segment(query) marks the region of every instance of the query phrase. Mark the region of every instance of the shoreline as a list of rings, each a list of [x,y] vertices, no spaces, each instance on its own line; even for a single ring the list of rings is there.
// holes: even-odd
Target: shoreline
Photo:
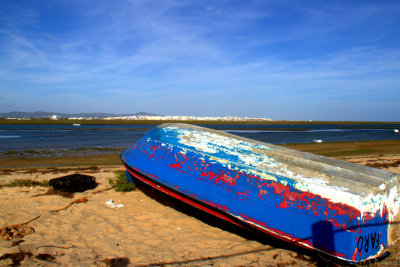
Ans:
[[[0,119],[0,125],[10,124],[17,125],[17,124],[21,125],[25,124],[30,125],[38,124],[47,125],[45,124],[54,125],[60,125],[85,124],[92,125],[96,124],[101,125],[110,125],[133,124],[143,125],[150,124],[176,123],[199,124],[219,124],[223,125],[226,124],[267,125],[294,124],[299,125],[333,124],[333,125],[340,124],[346,125],[369,124],[378,124],[382,125],[389,124],[400,124],[400,122],[382,121],[308,121],[274,120],[235,120],[231,121],[215,120],[120,120],[86,119],[79,120],[75,119],[59,119],[55,120],[47,119]]]
[[[21,151],[8,151],[0,152],[0,156],[2,159],[0,163],[0,169],[5,168],[13,168],[26,167],[33,168],[37,167],[78,166],[90,166],[99,165],[103,166],[121,164],[119,155],[125,148],[84,148],[80,149],[62,149],[58,150],[38,151],[27,150]],[[277,144],[285,147],[311,153],[345,160],[349,157],[357,157],[361,156],[368,157],[381,157],[385,155],[400,155],[400,140],[374,140],[370,141],[343,141],[316,143],[301,143]]]

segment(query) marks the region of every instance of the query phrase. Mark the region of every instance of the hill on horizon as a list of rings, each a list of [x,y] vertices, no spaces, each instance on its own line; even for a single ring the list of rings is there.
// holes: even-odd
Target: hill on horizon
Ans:
[[[31,112],[11,111],[13,112],[1,113],[0,112],[0,117],[9,118],[48,118],[54,115],[55,115],[60,118],[70,118],[74,117],[91,118],[101,118],[111,117],[134,116],[159,116],[159,115],[146,112],[139,112],[131,114],[126,114],[104,113],[67,113],[53,112],[39,111]]]

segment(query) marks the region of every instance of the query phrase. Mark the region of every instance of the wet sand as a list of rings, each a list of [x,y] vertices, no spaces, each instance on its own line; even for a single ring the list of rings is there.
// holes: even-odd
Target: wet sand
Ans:
[[[5,184],[16,179],[31,179],[42,181],[74,173],[93,175],[98,183],[97,188],[76,194],[71,198],[55,195],[42,195],[49,189],[45,187],[0,187],[0,227],[23,223],[38,218],[26,224],[35,232],[10,241],[0,241],[0,266],[11,264],[19,264],[23,266],[147,266],[151,265],[172,266],[283,266],[292,265],[313,266],[335,264],[324,256],[306,251],[272,238],[262,237],[238,228],[183,204],[142,185],[138,190],[126,193],[116,192],[109,188],[108,179],[115,177],[114,171],[123,170],[122,165],[110,165],[93,167],[69,167],[0,169],[0,184]],[[346,160],[360,164],[378,167],[394,172],[400,173],[400,155],[381,155],[345,156]],[[400,264],[400,243],[389,248],[391,255],[380,263],[379,266],[395,266]],[[117,204],[123,204],[122,208],[112,208],[105,203],[111,199]],[[60,211],[53,211],[65,207],[75,200],[81,200],[85,198],[87,202],[76,203]]]

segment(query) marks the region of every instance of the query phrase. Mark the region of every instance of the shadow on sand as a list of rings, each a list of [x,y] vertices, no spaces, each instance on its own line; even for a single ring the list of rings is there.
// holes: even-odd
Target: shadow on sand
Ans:
[[[248,240],[253,240],[262,244],[267,247],[254,250],[250,250],[237,253],[226,254],[213,257],[204,257],[186,260],[171,262],[154,262],[145,266],[181,265],[182,264],[197,264],[206,261],[221,259],[237,256],[266,251],[272,251],[278,249],[283,249],[298,253],[295,258],[308,262],[310,265],[322,266],[354,266],[354,264],[350,264],[346,262],[317,251],[304,248],[299,246],[279,239],[254,229],[250,230],[246,224],[246,228],[241,227],[214,216],[159,191],[136,179],[133,181],[143,193],[162,204],[201,221],[207,224],[240,236]],[[334,249],[334,245],[333,236],[334,232],[332,226],[329,222],[323,222],[313,225],[313,239],[315,243],[330,249]],[[379,258],[369,261],[363,262],[362,265],[379,262],[388,257],[390,253],[386,253]],[[270,264],[277,264],[275,261]]]

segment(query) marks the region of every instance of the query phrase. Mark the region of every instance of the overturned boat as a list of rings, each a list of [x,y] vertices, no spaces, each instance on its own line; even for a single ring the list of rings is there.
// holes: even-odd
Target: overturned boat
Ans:
[[[389,172],[286,148],[279,146],[256,141],[209,129],[185,124],[163,124],[150,131],[130,148],[121,153],[121,158],[127,170],[128,179],[136,178],[165,193],[216,216],[240,226],[268,234],[310,249],[317,250],[349,262],[357,262],[378,257],[385,247],[400,239],[399,222],[399,176]]]

